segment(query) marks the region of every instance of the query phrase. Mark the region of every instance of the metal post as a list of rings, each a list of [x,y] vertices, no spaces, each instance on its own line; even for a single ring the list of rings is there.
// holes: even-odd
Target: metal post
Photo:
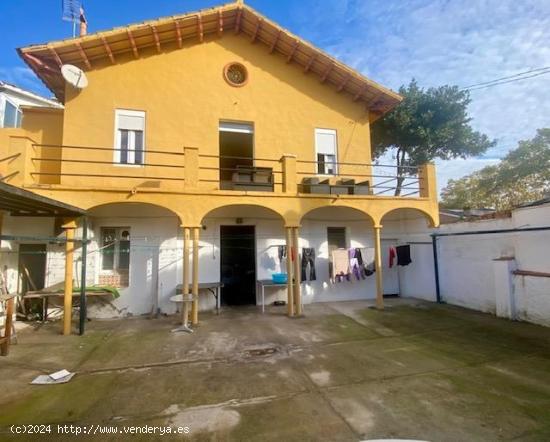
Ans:
[[[80,299],[79,322],[79,334],[82,335],[85,333],[85,324],[87,317],[86,283],[87,251],[87,237],[88,231],[87,218],[83,216],[82,221],[82,229],[81,266]]]
[[[442,303],[441,295],[440,290],[439,271],[438,260],[437,241],[437,237],[436,235],[432,235],[432,244],[434,264],[434,270],[436,290],[436,299],[437,303]]]

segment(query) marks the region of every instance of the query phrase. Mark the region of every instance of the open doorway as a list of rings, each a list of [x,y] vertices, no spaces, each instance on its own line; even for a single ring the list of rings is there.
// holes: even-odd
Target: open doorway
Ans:
[[[46,244],[19,244],[19,272],[21,284],[19,292],[24,294],[29,291],[34,291],[43,289],[45,285],[46,267]]]
[[[221,300],[224,305],[256,305],[256,267],[255,226],[220,226],[221,269],[221,281],[223,284],[221,291]]]
[[[221,121],[219,127],[220,161],[220,189],[234,189],[234,182],[238,181],[238,172],[240,168],[244,173],[253,167],[253,158],[254,132],[252,124],[244,123],[225,122]]]

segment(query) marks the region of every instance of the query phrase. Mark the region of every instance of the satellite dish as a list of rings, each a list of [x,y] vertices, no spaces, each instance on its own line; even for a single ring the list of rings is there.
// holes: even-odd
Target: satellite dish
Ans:
[[[66,64],[61,67],[61,71],[62,75],[66,82],[73,86],[74,88],[79,89],[83,89],[88,86],[88,81],[86,76],[82,69],[81,69],[76,66],[68,64]]]

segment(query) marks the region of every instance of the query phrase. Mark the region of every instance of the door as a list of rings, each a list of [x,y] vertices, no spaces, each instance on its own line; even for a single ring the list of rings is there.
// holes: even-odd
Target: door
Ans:
[[[220,226],[221,270],[221,281],[223,285],[221,292],[221,302],[225,305],[256,305],[256,271],[255,230],[255,226],[242,226]]]
[[[382,254],[383,283],[384,291],[384,295],[399,295],[400,293],[398,268],[397,263],[396,257],[393,262],[393,267],[389,269],[389,251],[390,247],[396,247],[397,243],[395,240],[381,240]]]
[[[237,179],[235,175],[239,169],[244,169],[253,167],[254,161],[254,128],[252,124],[246,123],[225,122],[221,121],[219,125],[219,145],[220,157],[219,161],[220,173],[220,189],[233,189],[233,181]]]
[[[19,244],[19,273],[21,282],[20,293],[25,293],[28,291],[34,291],[43,289],[45,285],[46,265],[46,244]]]

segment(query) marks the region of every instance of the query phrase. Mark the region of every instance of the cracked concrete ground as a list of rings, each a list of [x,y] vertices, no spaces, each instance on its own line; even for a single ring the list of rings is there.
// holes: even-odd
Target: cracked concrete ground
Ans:
[[[460,308],[411,300],[390,299],[383,313],[369,308],[368,302],[348,302],[307,305],[305,318],[287,319],[284,307],[270,307],[263,316],[254,308],[225,309],[220,316],[202,314],[201,323],[193,335],[169,333],[178,318],[140,319],[89,322],[87,335],[65,337],[58,335],[59,323],[22,331],[8,358],[0,358],[0,439],[10,439],[10,424],[71,423],[81,425],[165,425],[190,427],[188,440],[335,441],[354,441],[392,437],[436,441],[550,440],[550,329],[523,323],[512,322]],[[36,375],[64,368],[78,373],[72,381],[64,385],[32,386],[28,384]],[[152,435],[125,437],[134,440],[156,440]],[[13,440],[38,440],[34,437],[13,436]],[[115,440],[121,436],[103,436],[96,439]]]

